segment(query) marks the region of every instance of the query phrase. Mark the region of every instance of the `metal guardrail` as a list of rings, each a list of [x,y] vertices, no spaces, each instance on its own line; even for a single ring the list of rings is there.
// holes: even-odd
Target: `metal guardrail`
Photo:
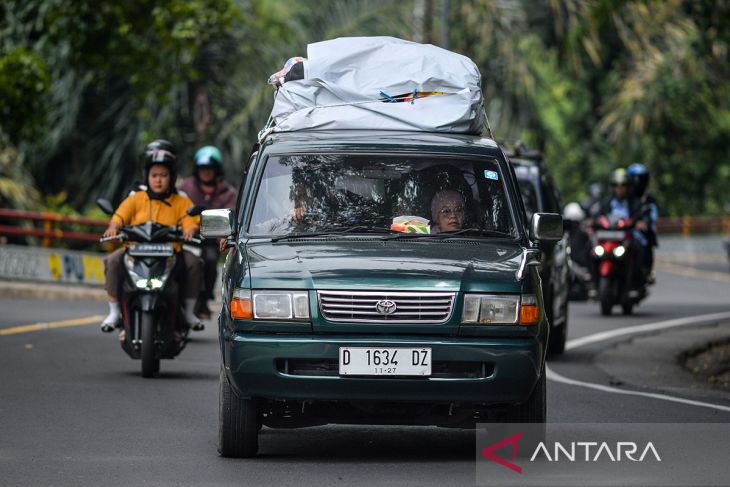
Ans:
[[[25,236],[43,238],[43,247],[51,247],[54,240],[64,240],[88,242],[98,242],[101,232],[88,232],[61,229],[60,226],[77,225],[95,228],[106,228],[109,220],[93,218],[63,215],[50,212],[39,212],[0,208],[0,220],[25,220],[44,223],[42,228],[28,227],[0,224],[0,236]],[[687,236],[691,235],[718,234],[727,234],[730,224],[730,216],[722,217],[695,217],[659,218],[657,225],[658,233],[664,235],[671,234]]]
[[[722,217],[690,217],[668,218],[659,218],[657,225],[657,232],[660,234],[680,234],[684,236],[694,235],[715,234],[727,234],[730,223],[730,216]]]
[[[0,224],[0,235],[9,236],[23,236],[43,238],[42,247],[51,247],[54,240],[64,240],[90,242],[98,242],[101,232],[97,231],[88,232],[73,230],[65,230],[58,227],[72,225],[78,225],[97,228],[106,228],[109,220],[55,214],[51,212],[41,212],[7,209],[0,209],[0,220],[26,220],[36,222],[42,222],[42,228],[26,227],[14,225]]]

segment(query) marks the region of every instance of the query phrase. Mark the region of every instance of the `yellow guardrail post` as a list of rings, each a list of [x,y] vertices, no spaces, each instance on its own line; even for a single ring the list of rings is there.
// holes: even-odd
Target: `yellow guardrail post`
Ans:
[[[45,231],[49,234],[54,228],[54,222],[50,219],[48,219],[43,222],[43,227]],[[50,248],[52,245],[52,240],[50,236],[45,236],[42,241],[42,246],[45,248]]]
[[[691,232],[691,221],[690,217],[686,216],[682,218],[682,233],[683,237],[689,237]]]

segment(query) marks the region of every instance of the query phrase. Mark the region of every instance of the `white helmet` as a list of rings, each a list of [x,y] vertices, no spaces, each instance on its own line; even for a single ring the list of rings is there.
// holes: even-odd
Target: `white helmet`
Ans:
[[[585,212],[578,202],[572,202],[567,204],[564,208],[563,213],[563,218],[567,220],[575,221],[580,222],[586,218]]]

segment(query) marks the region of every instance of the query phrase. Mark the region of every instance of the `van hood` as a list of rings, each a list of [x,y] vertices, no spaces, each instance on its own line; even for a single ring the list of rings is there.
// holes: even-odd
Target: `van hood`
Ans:
[[[245,253],[248,263],[251,287],[255,289],[382,290],[493,292],[520,292],[521,284],[515,277],[521,262],[522,249],[517,242],[464,240],[441,241],[413,240],[384,241],[356,239],[318,240],[313,239],[294,242],[251,242],[246,245]]]

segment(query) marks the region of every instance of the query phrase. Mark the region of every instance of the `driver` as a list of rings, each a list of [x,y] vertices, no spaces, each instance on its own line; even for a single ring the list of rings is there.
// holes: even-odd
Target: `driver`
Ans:
[[[463,227],[465,211],[463,198],[457,191],[451,190],[444,190],[436,193],[431,202],[431,207],[432,221],[434,224],[431,228],[431,234],[443,232],[461,230]]]
[[[138,191],[128,197],[118,206],[103,237],[115,237],[124,225],[138,225],[150,221],[163,225],[175,226],[180,221],[183,239],[187,241],[191,240],[199,228],[199,218],[190,216],[185,213],[194,204],[187,198],[176,193],[175,187],[177,155],[174,146],[166,140],[158,139],[147,145],[141,157],[144,164],[144,179],[147,184],[147,191]],[[124,248],[120,248],[105,257],[105,284],[109,306],[109,315],[101,322],[101,331],[111,333],[120,319],[119,299],[121,291]],[[184,265],[184,274],[181,278],[180,283],[184,300],[184,317],[193,330],[199,331],[205,328],[193,313],[202,279],[202,264],[199,258],[190,252],[182,251],[182,258]],[[181,251],[182,247],[181,243],[175,243],[176,252]]]

